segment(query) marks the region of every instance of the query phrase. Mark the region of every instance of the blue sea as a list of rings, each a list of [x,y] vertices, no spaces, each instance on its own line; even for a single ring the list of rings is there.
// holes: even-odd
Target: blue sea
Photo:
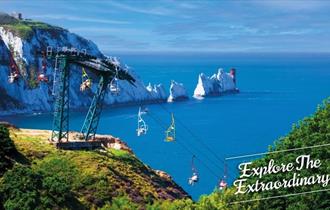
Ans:
[[[157,104],[146,105],[151,114],[144,116],[149,128],[148,135],[137,137],[135,131],[137,123],[137,116],[138,106],[131,106],[111,108],[104,108],[98,129],[98,133],[115,135],[125,141],[134,151],[138,158],[155,169],[163,170],[171,174],[175,181],[196,199],[201,195],[211,193],[224,173],[224,158],[229,157],[264,152],[278,138],[285,135],[290,131],[292,124],[312,114],[316,108],[325,98],[330,96],[330,54],[291,54],[287,53],[279,54],[268,53],[264,54],[258,53],[251,54],[237,53],[228,54],[206,53],[182,53],[164,54],[120,54],[120,58],[138,73],[145,83],[163,83],[167,89],[172,79],[184,84],[191,96],[197,83],[199,73],[203,72],[210,75],[216,72],[220,66],[226,70],[234,66],[237,70],[237,85],[240,90],[239,94],[207,98],[203,100],[191,99],[187,101],[161,105]],[[52,114],[43,114],[42,115],[12,116],[6,119],[20,127],[28,128],[51,129],[52,125]],[[164,142],[164,127],[169,126],[170,120],[169,112],[173,112],[176,120],[177,142]],[[200,181],[194,186],[188,186],[188,179],[192,172],[191,167],[192,154],[196,156],[195,166],[199,173]],[[85,116],[78,112],[72,112],[70,122],[71,129],[79,131]],[[228,183],[232,182],[237,174],[236,163],[227,160],[228,168]]]

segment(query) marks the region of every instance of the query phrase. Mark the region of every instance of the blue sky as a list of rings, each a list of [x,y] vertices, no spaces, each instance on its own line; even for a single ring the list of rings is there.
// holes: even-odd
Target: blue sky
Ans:
[[[186,1],[170,0],[102,1],[56,0],[50,1],[30,0],[26,1],[0,0],[0,11],[9,13],[14,11],[22,12],[24,17],[43,21],[66,28],[95,42],[102,50],[110,52],[147,51],[187,51],[254,52],[330,52],[330,1],[324,0],[261,0],[257,1],[251,0]]]

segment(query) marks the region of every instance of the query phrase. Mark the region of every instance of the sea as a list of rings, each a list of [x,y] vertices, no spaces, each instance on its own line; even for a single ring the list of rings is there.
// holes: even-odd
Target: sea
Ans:
[[[240,93],[206,98],[202,100],[191,99],[181,102],[157,104],[145,104],[117,107],[104,107],[97,133],[108,134],[118,137],[127,143],[133,150],[137,157],[152,168],[165,171],[196,200],[202,195],[211,193],[218,185],[220,180],[226,175],[226,180],[230,186],[238,174],[237,164],[252,159],[239,158],[234,161],[225,159],[227,158],[267,152],[269,145],[273,145],[275,140],[289,133],[293,124],[314,113],[317,107],[325,99],[330,96],[330,54],[318,53],[179,53],[118,53],[119,58],[134,70],[146,84],[150,83],[162,83],[168,91],[171,80],[183,83],[191,97],[198,80],[198,75],[203,72],[208,75],[216,73],[218,68],[223,68],[226,72],[232,67],[236,68],[237,74],[237,83]],[[6,117],[5,119],[22,128],[52,129],[52,114],[32,114]],[[146,107],[150,112],[143,116],[149,128],[146,135],[137,137],[136,133],[137,121],[137,114],[139,105]],[[70,130],[80,130],[86,113],[72,111],[70,115]],[[176,140],[172,142],[165,142],[165,131],[171,121],[171,112],[174,116],[176,128]],[[193,167],[198,171],[199,181],[193,186],[188,185],[188,179],[192,174]],[[254,158],[261,158],[257,154]]]

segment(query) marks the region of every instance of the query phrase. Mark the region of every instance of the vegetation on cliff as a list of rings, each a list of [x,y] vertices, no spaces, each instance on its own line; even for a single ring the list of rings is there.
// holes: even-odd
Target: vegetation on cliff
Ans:
[[[17,20],[15,21],[10,23],[0,24],[0,26],[2,26],[7,30],[11,32],[15,35],[27,40],[33,37],[34,30],[38,30],[55,31],[64,30],[63,28],[55,26],[45,23],[33,20]]]
[[[10,159],[11,165],[6,164],[6,171],[1,179],[0,184],[1,201],[6,209],[49,209],[57,208],[82,209],[99,208],[110,204],[119,205],[124,202],[131,203],[135,206],[143,206],[156,200],[170,200],[188,198],[190,197],[176,184],[171,180],[157,175],[155,171],[138,160],[135,155],[127,151],[121,150],[109,149],[101,151],[70,151],[58,150],[52,145],[48,143],[47,138],[49,134],[47,131],[41,131],[33,136],[29,130],[19,130],[10,128],[11,138],[15,144],[17,150]],[[8,137],[8,132],[7,128],[1,127],[7,139],[5,145],[10,145],[6,148],[10,149],[11,141]],[[3,144],[5,142],[1,142],[1,149]]]

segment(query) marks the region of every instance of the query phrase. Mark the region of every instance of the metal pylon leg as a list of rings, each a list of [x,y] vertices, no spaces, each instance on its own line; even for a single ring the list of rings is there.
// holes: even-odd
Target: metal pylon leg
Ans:
[[[60,60],[59,58],[60,66],[59,64],[60,77],[58,92],[57,91],[56,98],[54,112],[53,128],[52,133],[51,140],[57,142],[62,142],[63,140],[68,141],[69,121],[69,70],[67,66],[67,62],[66,58],[61,58]]]
[[[81,130],[81,133],[86,141],[94,138],[96,133],[102,109],[104,98],[106,91],[108,85],[110,81],[110,77],[102,75],[99,82],[98,89],[94,96],[93,100],[86,117],[83,126]]]

